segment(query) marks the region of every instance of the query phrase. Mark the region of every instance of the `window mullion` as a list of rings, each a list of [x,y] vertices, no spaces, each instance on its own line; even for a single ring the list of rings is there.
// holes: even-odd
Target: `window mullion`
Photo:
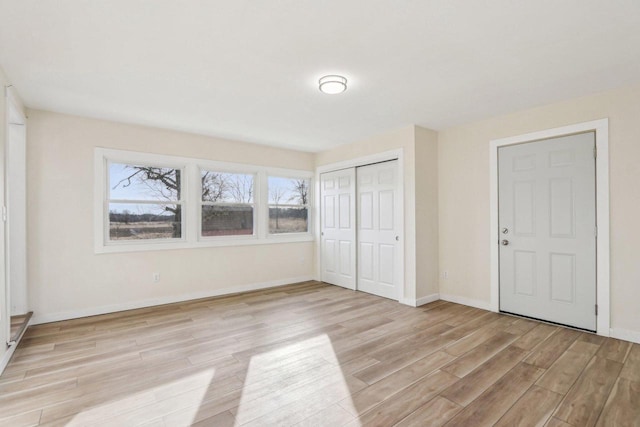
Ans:
[[[268,232],[268,183],[266,171],[261,171],[257,173],[258,191],[256,192],[257,200],[256,199],[257,207],[257,217],[258,237],[261,239],[266,239]]]

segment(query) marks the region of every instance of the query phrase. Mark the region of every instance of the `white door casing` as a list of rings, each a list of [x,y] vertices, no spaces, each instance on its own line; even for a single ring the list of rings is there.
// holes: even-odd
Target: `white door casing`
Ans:
[[[21,315],[27,313],[27,285],[26,216],[26,125],[21,123],[9,123],[8,136],[6,149],[7,167],[7,202],[8,216],[7,227],[8,231],[7,272],[10,295],[10,315]]]
[[[26,121],[25,110],[13,87],[5,87],[6,113],[5,119],[6,127],[6,144],[1,156],[3,173],[1,182],[4,188],[3,210],[6,220],[2,226],[2,235],[4,243],[2,250],[3,254],[0,264],[3,276],[0,280],[0,289],[4,287],[0,301],[0,322],[5,332],[7,340],[11,337],[11,326],[10,317],[12,312],[27,311],[26,268],[26,205],[20,206],[25,200],[26,194],[24,190],[26,177],[25,163],[26,143]],[[12,309],[12,305],[16,305],[16,310]]]
[[[498,200],[499,232],[495,243],[499,245],[500,310],[589,330],[596,331],[596,203],[595,132],[588,132],[527,143],[500,147],[498,151]]]
[[[390,161],[357,168],[357,210],[358,244],[357,249],[358,263],[357,289],[383,297],[398,300],[400,283],[399,275],[402,265],[398,251],[399,241],[399,220],[402,210],[397,198],[398,192],[398,172],[397,161]]]
[[[320,233],[322,261],[321,266],[321,281],[354,290],[356,290],[356,180],[355,167],[341,170],[320,174],[320,207],[321,211],[320,220]]]

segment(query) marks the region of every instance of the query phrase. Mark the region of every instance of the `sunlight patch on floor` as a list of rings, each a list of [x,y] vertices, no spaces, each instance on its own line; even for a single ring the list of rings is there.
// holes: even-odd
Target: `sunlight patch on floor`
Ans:
[[[341,406],[353,404],[349,387],[341,369],[330,339],[325,333],[272,351],[256,355],[251,358],[245,379],[241,398],[236,414],[235,426],[293,425],[317,414],[340,402]]]
[[[122,398],[110,401],[102,405],[89,408],[77,414],[72,420],[68,422],[66,426],[105,425],[135,425],[156,419],[160,420],[165,415],[179,411],[180,416],[174,425],[178,426],[189,426],[193,422],[205,394],[211,385],[215,374],[215,369],[208,369],[174,381],[164,383],[127,396]],[[109,392],[107,388],[104,392],[106,396],[104,400],[109,400]]]

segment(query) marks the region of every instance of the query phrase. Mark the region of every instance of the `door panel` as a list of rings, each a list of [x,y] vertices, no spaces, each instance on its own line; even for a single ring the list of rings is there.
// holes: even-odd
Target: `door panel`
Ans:
[[[339,255],[340,263],[340,275],[347,276],[351,275],[354,270],[352,263],[352,259],[351,255],[353,242],[348,241],[340,241],[340,257]]]
[[[356,288],[356,236],[355,217],[356,213],[355,202],[356,183],[355,178],[355,168],[321,174],[321,211],[322,215],[321,224],[322,281],[352,289]]]
[[[516,250],[514,253],[514,266],[515,278],[514,276],[515,293],[520,295],[533,296],[535,295],[536,280],[536,253],[533,251],[526,251]]]
[[[395,227],[394,208],[395,210],[394,201],[394,190],[379,191],[379,206],[380,230],[389,230],[393,231]]]
[[[353,198],[351,194],[340,194],[338,199],[339,201],[339,227],[342,229],[351,229],[351,206]]]
[[[359,264],[360,266],[358,280],[374,281],[373,265],[374,267],[374,245],[369,242],[361,242],[359,246],[360,249],[358,253],[360,260]]]
[[[323,239],[323,266],[326,272],[334,274],[336,273],[335,264],[336,257],[335,255],[336,251],[335,244],[335,240],[331,239]]]
[[[595,160],[594,156],[595,136],[592,132],[498,148],[499,172],[499,210],[500,272],[500,310],[590,330],[596,330],[595,304],[596,300],[596,237]]]
[[[357,168],[358,214],[358,290],[397,300],[399,296],[399,260],[397,247],[399,227],[398,220],[401,208],[397,203],[397,161],[392,161]]]
[[[550,276],[551,300],[561,302],[572,304],[575,302],[574,294],[575,284],[575,255],[571,254],[562,254],[552,253],[550,256]]]

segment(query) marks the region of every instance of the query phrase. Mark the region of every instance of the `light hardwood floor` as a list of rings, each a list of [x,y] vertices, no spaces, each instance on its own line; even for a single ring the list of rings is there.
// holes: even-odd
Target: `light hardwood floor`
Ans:
[[[640,425],[640,345],[440,301],[414,309],[385,299],[315,282],[310,282],[268,290],[163,306],[30,327],[0,381],[0,426],[138,425],[171,427],[192,424],[206,426],[247,425],[337,426],[342,425],[456,426],[513,425],[584,426],[596,425],[627,426]]]

